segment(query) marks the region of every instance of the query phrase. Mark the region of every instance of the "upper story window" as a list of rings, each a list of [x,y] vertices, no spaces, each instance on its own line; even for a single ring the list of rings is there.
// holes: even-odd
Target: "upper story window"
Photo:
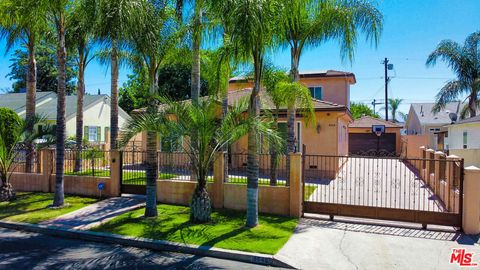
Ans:
[[[323,96],[322,90],[323,90],[321,86],[313,86],[315,87],[310,87],[308,88],[310,91],[312,97],[319,100],[322,100]]]

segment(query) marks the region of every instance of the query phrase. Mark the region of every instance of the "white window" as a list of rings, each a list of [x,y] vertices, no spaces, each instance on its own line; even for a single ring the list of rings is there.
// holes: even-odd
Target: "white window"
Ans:
[[[89,126],[88,129],[88,139],[90,142],[97,141],[97,127],[95,126]]]
[[[309,89],[312,97],[319,100],[322,100],[323,97],[322,88],[321,86],[315,86],[307,88]]]

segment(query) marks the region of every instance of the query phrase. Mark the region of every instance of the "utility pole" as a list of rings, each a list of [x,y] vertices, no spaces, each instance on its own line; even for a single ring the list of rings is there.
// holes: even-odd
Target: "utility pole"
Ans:
[[[384,104],[381,102],[377,102],[376,99],[373,99],[372,103],[371,103],[373,107],[373,112],[376,113],[376,105]]]
[[[384,64],[385,82],[385,120],[388,121],[388,81],[389,83],[388,70],[394,69],[393,68],[393,64],[388,64],[389,62],[388,58],[385,58],[382,64]]]

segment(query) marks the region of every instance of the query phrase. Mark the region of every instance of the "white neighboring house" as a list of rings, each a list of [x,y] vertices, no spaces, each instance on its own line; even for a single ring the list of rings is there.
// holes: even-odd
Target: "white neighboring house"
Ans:
[[[458,121],[454,124],[449,125],[448,128],[449,153],[464,158],[465,166],[475,166],[480,167],[480,115],[478,116]]]
[[[111,101],[109,95],[85,95],[83,108],[84,116],[84,138],[91,142],[102,143],[109,141],[110,125],[110,105]],[[48,122],[55,126],[56,121],[57,103],[57,95],[53,92],[36,92],[36,114],[46,117]],[[25,108],[26,100],[26,93],[9,93],[7,94],[0,94],[0,107],[6,107],[15,111],[20,117],[24,118],[26,112]],[[76,135],[76,123],[77,95],[66,96],[66,138],[73,137]],[[126,112],[119,108],[119,127],[121,128],[130,117]],[[38,128],[41,129],[40,125]]]

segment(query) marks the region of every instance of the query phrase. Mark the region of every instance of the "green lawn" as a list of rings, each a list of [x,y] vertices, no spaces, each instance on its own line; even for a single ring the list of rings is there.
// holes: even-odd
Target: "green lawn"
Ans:
[[[79,209],[93,203],[97,202],[99,200],[94,198],[65,195],[65,202],[69,206],[58,209],[53,209],[47,208],[53,201],[53,193],[28,193],[23,192],[17,193],[17,197],[15,201],[9,202],[0,202],[0,219],[11,221],[31,223],[37,223],[54,218],[59,216]]]
[[[144,213],[144,209],[140,209],[123,214],[100,226],[91,230],[103,232],[162,240],[216,247],[221,248],[263,253],[270,254],[275,254],[286,242],[292,234],[297,224],[298,219],[286,217],[261,215],[259,218],[260,225],[253,229],[245,228],[245,212],[240,212],[223,210],[213,212],[211,222],[207,224],[193,224],[189,222],[189,208],[183,206],[163,205],[158,205],[158,210],[159,216],[156,218],[143,218]]]

